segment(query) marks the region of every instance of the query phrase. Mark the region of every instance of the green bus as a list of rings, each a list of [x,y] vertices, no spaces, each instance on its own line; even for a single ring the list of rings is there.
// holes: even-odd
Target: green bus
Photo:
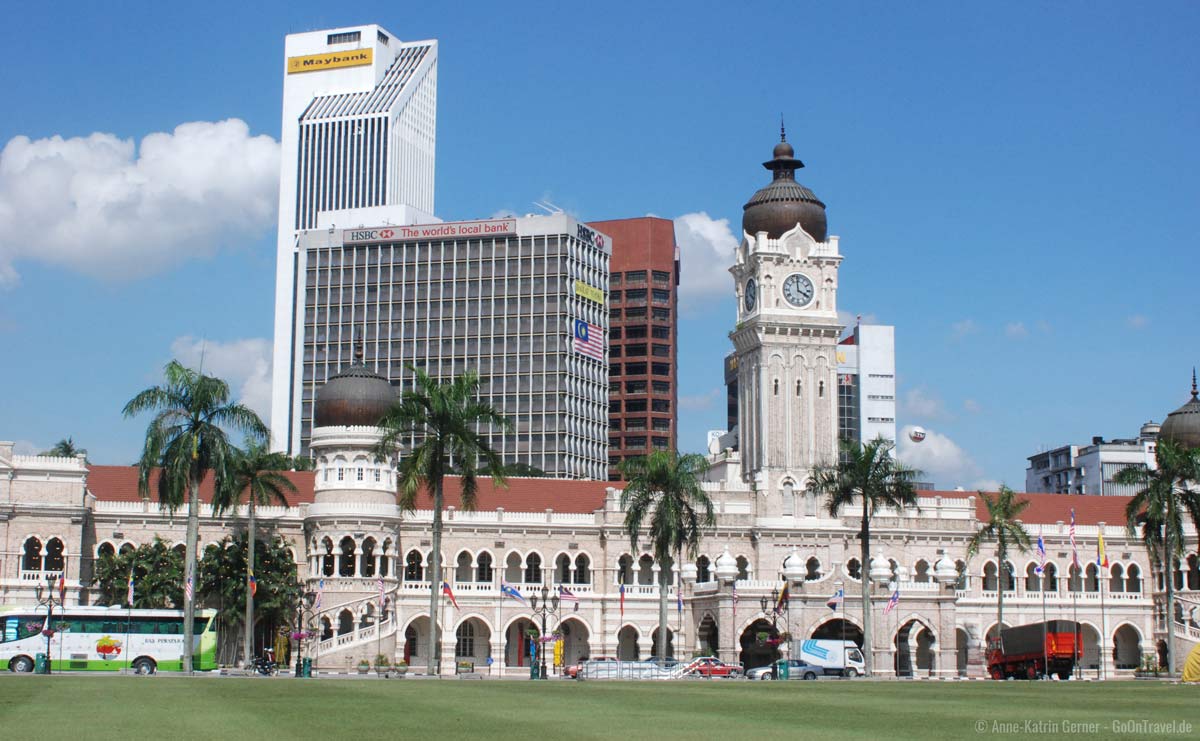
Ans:
[[[181,671],[183,667],[184,612],[176,610],[77,606],[55,611],[50,620],[49,660],[52,671],[118,671],[128,669],[140,674],[148,674],[160,670]],[[34,668],[37,654],[47,654],[46,608],[0,607],[0,666],[6,665],[11,672],[31,672]],[[194,670],[206,671],[216,669],[216,610],[197,610],[194,625]]]

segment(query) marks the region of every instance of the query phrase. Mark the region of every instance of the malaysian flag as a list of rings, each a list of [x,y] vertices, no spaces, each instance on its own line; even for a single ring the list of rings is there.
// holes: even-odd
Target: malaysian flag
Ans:
[[[624,582],[619,587],[619,596],[620,614],[623,619],[624,614],[625,604],[625,597],[626,591]]]
[[[127,585],[127,602],[130,607],[133,607],[135,592],[135,583],[133,570],[131,569]]]
[[[385,597],[385,583],[381,574],[377,579],[377,583],[379,594],[380,604],[382,605],[384,601]]]
[[[524,604],[528,604],[526,600],[516,587],[502,579],[500,591],[502,595],[512,598]]]
[[[1072,552],[1072,563],[1078,570],[1079,564],[1075,539],[1076,529],[1075,511],[1073,507],[1070,511],[1070,518],[1069,535]]]
[[[886,615],[896,608],[900,597],[898,589],[892,593],[892,595],[884,609],[883,614]]]
[[[604,338],[602,329],[583,320],[576,319],[575,323],[574,338],[574,347],[575,351],[598,360],[604,361]]]
[[[443,596],[448,597],[450,601],[456,609],[460,609],[449,584],[445,580],[442,583],[442,592]]]
[[[184,594],[185,602],[191,602],[194,594],[192,577],[189,576],[185,581]]]
[[[1035,572],[1040,575],[1044,573],[1046,562],[1046,553],[1042,536],[1040,534],[1037,543],[1037,552],[1040,561],[1039,565],[1035,568]]]
[[[324,586],[325,586],[324,580],[323,578],[319,580],[316,596],[313,602],[312,609],[315,613],[321,606],[323,599]]]
[[[844,599],[844,589],[839,588],[827,602],[827,606],[832,610],[836,612],[838,608],[838,606],[842,604]]]
[[[579,601],[578,597],[564,586],[560,585],[559,588],[559,598],[561,603],[574,602],[574,611],[578,611],[579,607]]]

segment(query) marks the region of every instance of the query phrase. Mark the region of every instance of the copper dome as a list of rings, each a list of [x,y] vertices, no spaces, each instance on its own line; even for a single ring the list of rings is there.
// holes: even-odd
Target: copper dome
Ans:
[[[1191,399],[1182,406],[1167,416],[1159,431],[1158,439],[1171,441],[1185,448],[1200,448],[1200,399],[1198,395],[1195,370],[1192,384]]]
[[[825,204],[819,200],[811,190],[796,182],[794,178],[795,170],[804,167],[803,162],[793,157],[794,151],[781,131],[781,141],[773,149],[773,159],[762,165],[774,173],[772,182],[756,192],[744,206],[742,230],[752,235],[765,231],[770,238],[777,239],[799,224],[817,241],[824,242],[827,237],[827,228]]]
[[[314,427],[335,426],[377,426],[388,409],[397,399],[397,394],[387,379],[366,367],[358,358],[353,364],[331,377],[317,390],[314,405]]]

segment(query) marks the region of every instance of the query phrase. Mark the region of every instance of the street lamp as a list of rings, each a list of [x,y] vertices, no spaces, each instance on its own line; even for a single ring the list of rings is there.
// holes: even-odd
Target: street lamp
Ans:
[[[551,595],[548,587],[542,586],[540,600],[536,594],[529,597],[533,617],[541,616],[541,628],[539,640],[543,644],[538,651],[540,661],[539,678],[546,679],[545,642],[547,634],[547,616],[557,616],[559,607],[559,598],[557,594]]]
[[[55,632],[53,626],[53,609],[55,605],[64,606],[64,596],[60,595],[56,598],[54,587],[54,575],[47,575],[45,588],[40,582],[36,587],[36,600],[39,606],[45,606],[47,610],[47,619],[42,631],[46,639],[46,654],[45,674],[51,674],[51,640]]]
[[[300,678],[304,676],[302,655],[304,640],[310,636],[310,632],[305,629],[311,625],[313,614],[312,608],[315,601],[316,594],[312,592],[304,592],[297,606],[297,621],[294,636],[297,642],[295,677]],[[306,612],[309,620],[304,620]]]

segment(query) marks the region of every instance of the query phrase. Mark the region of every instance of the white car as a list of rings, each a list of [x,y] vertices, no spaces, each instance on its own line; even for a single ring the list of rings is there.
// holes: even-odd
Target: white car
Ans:
[[[788,659],[788,679],[797,680],[815,680],[823,675],[823,668],[812,665],[798,659]],[[766,681],[779,679],[776,670],[776,664],[771,664],[755,668],[746,673],[747,679]]]

